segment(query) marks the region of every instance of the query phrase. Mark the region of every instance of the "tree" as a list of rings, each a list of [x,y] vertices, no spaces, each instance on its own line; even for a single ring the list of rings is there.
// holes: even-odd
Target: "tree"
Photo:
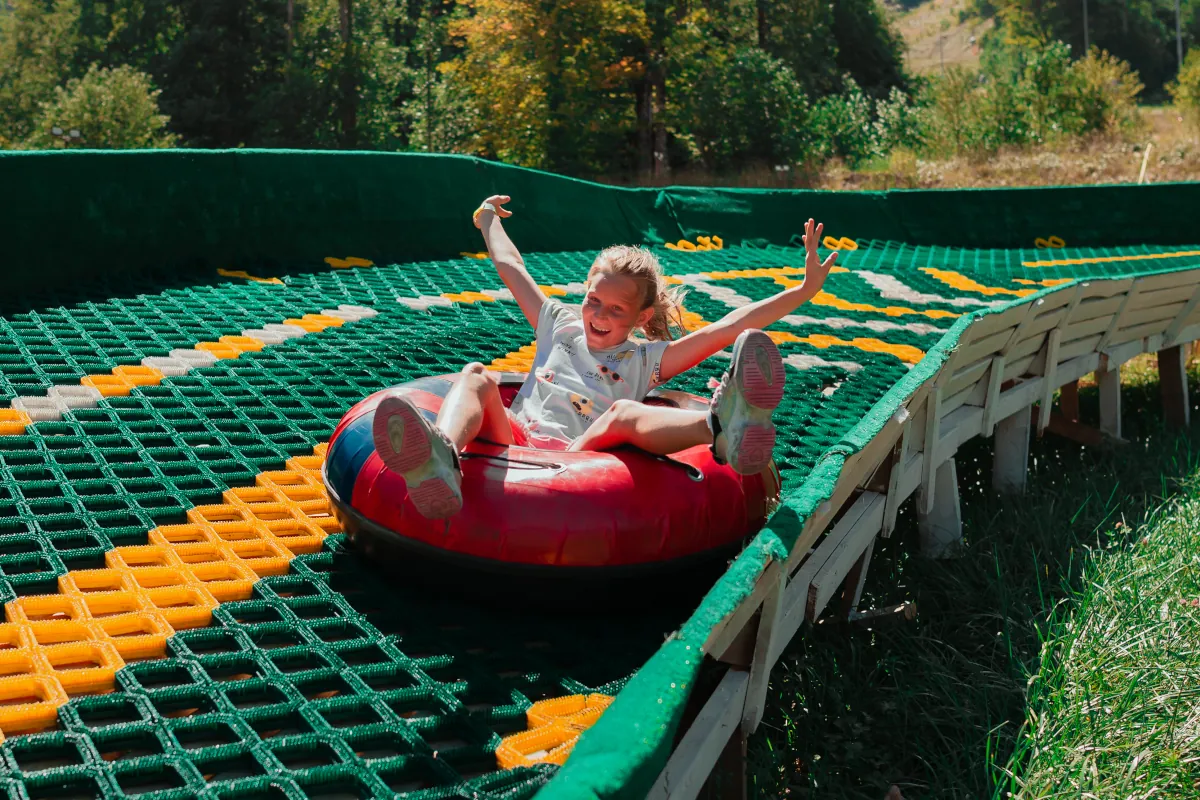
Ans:
[[[643,5],[629,0],[476,0],[474,16],[453,21],[450,32],[464,41],[463,55],[446,67],[446,79],[461,82],[475,99],[480,125],[468,145],[470,151],[518,164],[578,174],[598,174],[630,160],[623,133],[633,127],[633,85],[646,74],[647,65],[641,58],[650,34]]]
[[[42,103],[53,98],[55,88],[70,75],[80,43],[79,25],[80,9],[75,0],[14,0],[10,14],[0,15],[0,147],[14,147],[32,133]]]
[[[176,137],[167,130],[168,118],[160,113],[157,103],[159,93],[153,86],[149,76],[130,67],[102,68],[93,65],[82,78],[68,80],[66,87],[56,87],[52,101],[44,103],[33,132],[24,143],[30,148],[49,149],[63,146],[62,138],[52,133],[52,128],[73,129],[80,131],[82,145],[91,148],[131,149],[171,147],[176,144]]]

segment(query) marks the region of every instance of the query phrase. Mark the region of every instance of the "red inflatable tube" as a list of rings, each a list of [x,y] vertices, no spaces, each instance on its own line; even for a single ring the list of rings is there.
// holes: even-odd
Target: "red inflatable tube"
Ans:
[[[340,422],[331,440],[323,475],[336,511],[353,540],[376,538],[432,556],[441,556],[500,571],[546,571],[655,569],[728,550],[761,528],[779,496],[779,475],[773,463],[759,475],[743,477],[715,462],[707,446],[698,446],[663,459],[631,448],[608,452],[559,452],[473,442],[462,455],[464,510],[449,520],[427,520],[409,503],[403,478],[387,469],[375,452],[370,433],[374,412],[386,392],[406,391],[413,402],[432,420],[457,375],[423,379],[373,394],[353,407]],[[688,408],[708,408],[705,400],[682,392],[658,391],[645,401]],[[525,376],[506,372],[501,381],[506,404],[510,403]]]

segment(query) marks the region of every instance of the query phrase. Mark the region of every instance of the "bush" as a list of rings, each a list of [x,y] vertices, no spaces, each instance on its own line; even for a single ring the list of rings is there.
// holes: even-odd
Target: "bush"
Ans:
[[[1068,46],[1059,41],[1037,49],[998,48],[988,53],[981,72],[953,70],[932,79],[918,102],[923,107],[921,136],[928,150],[937,155],[984,155],[1006,145],[1020,146],[1091,133],[1114,133],[1129,130],[1139,123],[1136,100],[1143,87],[1136,73],[1126,63],[1101,50],[1093,49],[1086,58],[1072,63]]]
[[[804,162],[808,157],[807,125],[807,99],[794,72],[780,60],[755,47],[744,47],[725,54],[718,53],[692,83],[672,86],[671,126],[675,134],[691,144],[693,151],[709,169],[720,171],[742,167],[754,160],[776,166]]]
[[[25,142],[26,147],[41,149],[64,147],[61,137],[52,133],[52,128],[75,129],[81,133],[81,144],[89,148],[105,148],[120,149],[172,147],[176,142],[176,137],[165,129],[169,118],[160,114],[157,103],[159,92],[154,89],[149,76],[125,66],[108,69],[92,66],[82,78],[69,80],[66,87],[56,87],[54,99],[43,104],[35,129]]]
[[[1188,54],[1180,71],[1175,81],[1167,87],[1180,113],[1200,132],[1200,48],[1193,48]]]
[[[875,156],[877,151],[873,125],[874,104],[862,91],[852,78],[846,77],[846,92],[839,95],[830,95],[820,99],[813,108],[811,118],[811,135],[814,141],[814,152],[824,157],[842,157],[852,167]]]

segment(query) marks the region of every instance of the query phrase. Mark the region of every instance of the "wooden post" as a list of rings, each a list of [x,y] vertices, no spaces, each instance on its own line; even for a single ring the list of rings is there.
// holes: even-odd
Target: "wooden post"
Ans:
[[[1177,428],[1187,427],[1190,423],[1190,407],[1187,382],[1185,353],[1181,346],[1177,345],[1157,352],[1157,357],[1160,376],[1160,386],[1165,418],[1169,426]]]
[[[962,527],[955,461],[949,458],[937,468],[933,483],[935,498],[931,506],[918,501],[918,519],[921,555],[931,558],[949,558],[957,554],[962,544]],[[922,487],[919,492],[926,490]]]
[[[747,738],[740,725],[732,733],[713,770],[698,796],[704,800],[746,800],[748,794],[746,762]]]
[[[1002,420],[997,425],[994,437],[993,486],[996,492],[1018,494],[1024,491],[1026,483],[1031,421],[1031,415],[1028,409],[1023,409]]]
[[[1100,412],[1099,428],[1104,434],[1119,439],[1121,435],[1121,395],[1120,364],[1112,365],[1107,364],[1107,359],[1102,357],[1102,369],[1096,372],[1099,392]]]
[[[1079,385],[1077,380],[1063,385],[1060,389],[1060,413],[1067,419],[1073,422],[1078,422],[1080,418],[1079,409]]]

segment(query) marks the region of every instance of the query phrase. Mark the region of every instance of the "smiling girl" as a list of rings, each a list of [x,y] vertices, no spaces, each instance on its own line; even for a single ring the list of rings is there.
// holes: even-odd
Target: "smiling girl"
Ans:
[[[474,216],[498,273],[536,333],[536,355],[531,372],[509,409],[503,405],[496,376],[480,363],[468,364],[444,401],[435,424],[430,424],[401,392],[384,397],[374,416],[374,445],[387,467],[403,476],[415,508],[427,518],[446,518],[462,509],[460,451],[476,437],[500,444],[559,450],[605,450],[628,444],[661,456],[710,443],[715,457],[740,474],[756,474],[769,463],[776,438],[771,416],[784,392],[785,371],[778,349],[762,330],[813,297],[820,289],[838,254],[821,261],[816,252],[824,228],[810,220],[805,224],[806,268],[803,284],[735,310],[718,321],[673,340],[672,328],[682,329],[680,292],[667,286],[659,262],[649,250],[621,245],[602,250],[588,272],[584,303],[579,312],[543,295],[500,223],[512,213],[502,207],[511,197],[489,196]],[[709,412],[642,404],[650,390],[733,344],[732,364],[715,391]],[[649,342],[629,338],[639,329]]]

